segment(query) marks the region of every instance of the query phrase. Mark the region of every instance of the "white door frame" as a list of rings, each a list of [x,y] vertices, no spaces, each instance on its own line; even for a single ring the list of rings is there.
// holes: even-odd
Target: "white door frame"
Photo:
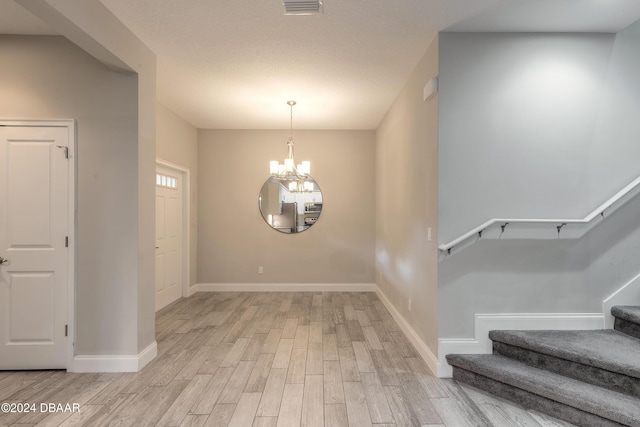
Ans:
[[[75,330],[75,294],[76,284],[75,280],[76,274],[76,253],[75,249],[76,245],[76,196],[77,192],[76,185],[77,164],[76,149],[76,121],[73,119],[31,119],[9,120],[0,119],[0,126],[31,127],[63,127],[68,129],[68,157],[70,162],[68,170],[68,212],[67,231],[69,239],[68,245],[67,270],[68,268],[67,291],[68,298],[67,303],[67,320],[68,330],[67,357],[66,369],[71,373],[74,369],[74,359],[76,335]]]
[[[190,170],[180,165],[158,158],[156,161],[156,167],[159,166],[171,169],[180,174],[184,185],[182,193],[182,245],[181,249],[182,259],[182,270],[181,274],[182,286],[182,297],[188,297],[190,294],[190,219]]]

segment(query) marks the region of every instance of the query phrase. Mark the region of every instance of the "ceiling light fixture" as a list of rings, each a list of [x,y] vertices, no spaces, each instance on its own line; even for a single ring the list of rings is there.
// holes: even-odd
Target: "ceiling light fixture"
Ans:
[[[310,161],[304,161],[296,166],[294,156],[293,125],[293,108],[296,104],[295,100],[286,102],[290,107],[290,136],[287,142],[288,152],[283,164],[279,164],[278,161],[270,161],[270,172],[273,177],[280,178],[284,186],[286,183],[288,189],[293,192],[314,191],[314,187],[313,180],[309,181],[310,176]]]

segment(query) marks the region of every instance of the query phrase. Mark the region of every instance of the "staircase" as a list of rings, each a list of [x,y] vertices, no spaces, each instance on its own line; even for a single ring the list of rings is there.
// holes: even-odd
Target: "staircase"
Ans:
[[[454,379],[512,401],[524,407],[539,411],[580,426],[640,426],[640,306],[616,306],[610,311],[615,318],[614,330],[571,331],[561,330],[527,331],[491,331],[488,336],[493,342],[493,354],[465,355],[450,354],[446,357],[453,370]]]

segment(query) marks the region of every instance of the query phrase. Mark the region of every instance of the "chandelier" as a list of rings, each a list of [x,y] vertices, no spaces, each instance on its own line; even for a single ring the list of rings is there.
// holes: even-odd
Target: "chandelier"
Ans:
[[[270,161],[270,172],[272,177],[280,179],[283,184],[291,192],[309,192],[314,191],[314,185],[313,180],[310,176],[310,161],[302,161],[299,165],[295,165],[294,154],[293,127],[293,107],[297,103],[291,100],[286,103],[290,106],[290,135],[287,143],[288,153],[282,165],[277,161]]]

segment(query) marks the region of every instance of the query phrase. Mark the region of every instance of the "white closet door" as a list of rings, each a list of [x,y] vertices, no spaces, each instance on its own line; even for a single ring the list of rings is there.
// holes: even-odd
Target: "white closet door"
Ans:
[[[68,180],[71,163],[66,156],[69,140],[68,129],[62,127],[0,126],[0,258],[0,369],[9,370],[66,368],[68,346],[66,332],[68,293],[68,249],[67,245],[69,209],[68,204]]]

